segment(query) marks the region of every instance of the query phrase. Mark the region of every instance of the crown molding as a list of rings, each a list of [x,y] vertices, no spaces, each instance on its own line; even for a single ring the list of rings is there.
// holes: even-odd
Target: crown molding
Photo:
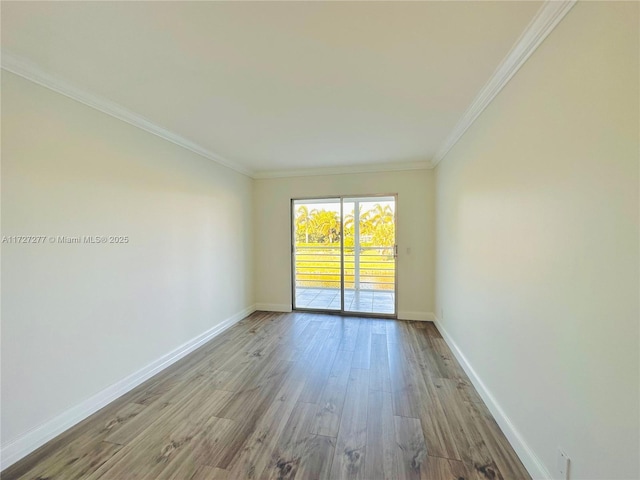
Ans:
[[[332,175],[362,173],[373,173],[433,169],[433,167],[429,161],[422,161],[421,162],[389,163],[327,167],[302,169],[258,171],[253,174],[253,178],[258,179],[311,176]]]
[[[419,170],[433,168],[442,160],[480,115],[575,4],[577,0],[546,0],[510,51],[464,113],[436,154],[430,161],[407,163],[393,163],[312,168],[304,169],[254,171],[237,162],[225,158],[176,133],[172,132],[117,104],[87,91],[43,70],[32,62],[10,53],[2,51],[1,69],[8,71],[155,135],[246,176],[257,179],[308,176]]]
[[[399,171],[429,169],[433,167],[430,162],[393,163],[352,166],[324,167],[292,170],[271,170],[256,172],[238,163],[222,157],[191,141],[177,134],[157,125],[146,118],[125,108],[120,105],[74,85],[59,77],[45,71],[32,62],[11,53],[3,51],[0,64],[2,69],[12,73],[95,109],[139,128],[153,134],[244,175],[257,179],[264,178],[294,177],[305,176]]]
[[[3,51],[1,61],[1,68],[81,103],[146,131],[244,175],[252,177],[253,172],[239,163],[232,161],[212,152],[190,140],[180,135],[170,131],[127,109],[118,104],[82,89],[62,79],[43,70],[32,62],[13,54]]]
[[[480,91],[451,132],[432,160],[432,166],[435,167],[447,154],[475,121],[478,117],[517,72],[543,41],[548,36],[575,4],[577,0],[546,0],[542,6],[488,81]]]

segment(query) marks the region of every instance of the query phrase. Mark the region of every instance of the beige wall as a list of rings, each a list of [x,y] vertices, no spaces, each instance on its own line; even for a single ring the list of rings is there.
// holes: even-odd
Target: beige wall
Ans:
[[[2,438],[3,446],[146,365],[253,304],[251,198],[252,180],[127,124],[3,71],[2,76],[2,235],[127,235],[131,241],[125,245],[2,245]]]
[[[543,466],[556,477],[556,448],[561,445],[572,459],[571,479],[639,479],[639,287],[638,218],[639,146],[638,3],[578,3],[462,138],[437,169],[437,313],[440,321]]]
[[[255,239],[255,286],[257,307],[262,308],[291,309],[290,202],[291,198],[338,195],[388,193],[398,193],[397,219],[398,265],[398,312],[402,318],[426,319],[433,312],[434,234],[434,206],[433,171],[420,170],[416,171],[315,176],[256,180],[254,189]]]

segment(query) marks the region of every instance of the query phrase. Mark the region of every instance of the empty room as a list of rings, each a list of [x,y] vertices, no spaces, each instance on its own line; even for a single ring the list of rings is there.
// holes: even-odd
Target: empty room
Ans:
[[[5,480],[241,480],[245,479],[320,480],[632,480],[640,476],[640,3],[633,1],[557,1],[1,1],[1,287],[0,479]]]

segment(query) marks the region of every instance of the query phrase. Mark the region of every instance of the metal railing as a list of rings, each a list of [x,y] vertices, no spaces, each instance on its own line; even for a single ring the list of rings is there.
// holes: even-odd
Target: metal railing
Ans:
[[[362,290],[393,290],[395,283],[395,263],[394,248],[389,246],[360,246],[358,254],[358,262],[356,262],[356,249],[352,246],[344,246],[344,280],[346,289],[353,289],[357,287]],[[294,248],[296,287],[321,288],[340,288],[341,282],[341,254],[339,245],[304,245],[296,244]]]

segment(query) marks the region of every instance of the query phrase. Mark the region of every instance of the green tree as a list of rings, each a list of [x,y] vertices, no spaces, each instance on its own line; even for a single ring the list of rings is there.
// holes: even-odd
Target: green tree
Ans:
[[[355,218],[353,212],[344,216],[344,231],[341,235],[341,229],[339,214],[334,211],[320,210],[316,209],[309,211],[307,206],[301,204],[296,211],[295,220],[295,237],[297,242],[314,243],[334,243],[339,241],[342,235],[345,246],[355,246]],[[391,206],[377,204],[370,210],[362,212],[362,204],[359,211],[360,225],[360,243],[378,246],[391,247],[395,242],[395,216]]]
[[[296,238],[297,242],[302,242],[309,243],[309,234],[313,229],[313,219],[310,215],[307,206],[302,205],[297,208],[295,219],[295,226]]]
[[[310,214],[312,216],[314,228],[312,241],[319,243],[333,243],[338,241],[340,237],[340,221],[338,213],[333,211],[319,210],[320,211],[313,209]]]
[[[395,216],[393,211],[389,205],[383,206],[379,204],[376,204],[373,209],[366,212],[366,220],[371,226],[373,244],[380,246],[393,246],[395,241]]]

